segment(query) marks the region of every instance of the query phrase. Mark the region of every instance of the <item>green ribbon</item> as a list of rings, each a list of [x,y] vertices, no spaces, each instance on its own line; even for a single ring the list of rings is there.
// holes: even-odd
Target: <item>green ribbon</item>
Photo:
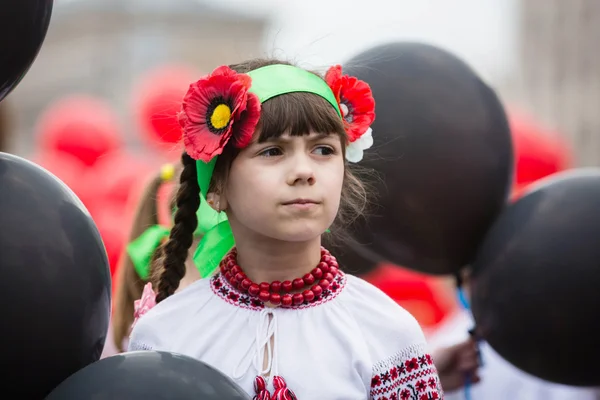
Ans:
[[[153,225],[148,228],[137,238],[127,245],[126,250],[139,277],[145,281],[149,278],[151,260],[155,252],[164,240],[168,239],[170,233],[170,229],[161,225]],[[227,221],[227,217],[225,213],[218,213],[204,201],[201,196],[200,206],[196,214],[198,219],[198,226],[194,232],[194,236],[203,238],[216,226]],[[204,273],[200,270],[201,276]],[[212,238],[214,234],[209,235]],[[206,240],[202,239],[201,243]]]
[[[325,81],[318,76],[303,69],[294,66],[277,64],[263,67],[247,73],[252,79],[252,85],[249,92],[256,94],[262,103],[272,98],[283,94],[297,92],[306,92],[318,95],[327,100],[335,109],[341,119],[342,115],[335,96]],[[202,278],[210,276],[216,271],[220,262],[235,244],[234,238],[228,221],[222,221],[206,231],[198,246],[193,258],[196,266],[200,272]],[[200,160],[196,162],[198,182],[203,199],[207,196],[217,158],[215,157],[207,163]]]
[[[128,244],[126,248],[127,253],[138,275],[142,280],[147,281],[149,276],[150,264],[154,253],[164,239],[168,238],[170,231],[171,230],[160,225],[153,225],[147,229],[136,239]]]

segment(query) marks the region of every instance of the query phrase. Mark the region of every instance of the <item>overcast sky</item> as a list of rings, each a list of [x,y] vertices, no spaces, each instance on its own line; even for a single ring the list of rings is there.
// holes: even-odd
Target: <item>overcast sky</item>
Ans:
[[[343,1],[323,0],[220,0],[219,6],[255,14],[271,14],[273,23],[265,40],[265,50],[273,55],[284,55],[310,66],[320,67],[336,62],[342,62],[370,46],[393,40],[415,40],[424,41],[441,46],[458,54],[487,79],[499,79],[514,66],[516,54],[515,44],[517,15],[516,5],[518,0],[347,0]]]

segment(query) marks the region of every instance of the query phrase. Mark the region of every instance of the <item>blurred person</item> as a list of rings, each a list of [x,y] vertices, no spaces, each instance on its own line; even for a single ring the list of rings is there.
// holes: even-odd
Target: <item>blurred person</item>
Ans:
[[[457,368],[452,370],[447,374],[444,386],[446,400],[600,400],[600,390],[596,388],[585,388],[573,387],[549,382],[533,376],[522,371],[505,360],[484,341],[479,341],[478,351],[474,346],[476,338],[471,334],[474,324],[471,313],[468,309],[463,308],[450,317],[434,332],[427,338],[438,370],[444,370],[446,366],[454,364]],[[469,272],[464,272],[460,278],[465,295],[469,297]],[[482,366],[478,367],[477,372],[469,374],[472,370],[467,367],[473,367],[473,355],[480,353]],[[470,396],[466,397],[465,388],[465,382],[469,382],[469,388]],[[440,380],[444,375],[440,372]]]
[[[0,152],[8,152],[10,137],[11,139],[11,124],[9,112],[6,99],[0,102]]]
[[[178,170],[173,164],[167,164],[162,168],[160,173],[151,180],[145,189],[139,202],[131,230],[128,246],[120,258],[116,276],[116,283],[115,305],[112,318],[112,343],[108,343],[104,355],[117,352],[122,352],[126,349],[128,338],[134,318],[134,303],[141,297],[144,287],[149,281],[149,271],[151,260],[156,257],[162,243],[168,238],[169,228],[161,225],[159,219],[159,190],[165,185],[173,182]],[[190,256],[186,262],[186,272],[178,290],[181,290],[198,279],[200,275]],[[201,235],[200,228],[195,233],[195,239],[190,251],[194,251]],[[173,209],[173,200],[169,200],[170,208]]]

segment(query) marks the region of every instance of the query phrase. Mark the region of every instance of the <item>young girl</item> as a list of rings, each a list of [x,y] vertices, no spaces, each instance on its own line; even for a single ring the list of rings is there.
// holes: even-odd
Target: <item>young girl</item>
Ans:
[[[374,118],[374,102],[368,84],[342,74],[340,66],[330,68],[324,79],[315,74],[279,61],[256,60],[228,67],[222,66],[189,87],[180,117],[185,146],[175,222],[158,268],[156,305],[137,321],[130,339],[129,350],[153,349],[180,353],[200,359],[227,374],[256,399],[325,399],[329,400],[390,399],[438,399],[443,397],[437,373],[427,350],[424,335],[415,319],[380,290],[360,279],[340,272],[335,258],[321,246],[321,236],[328,230],[339,232],[338,224],[363,209],[364,191],[343,158],[356,162],[372,143],[370,125]],[[205,234],[194,256],[204,278],[174,294],[185,271],[184,264],[197,221],[195,212],[202,192],[216,211],[226,211],[227,219]]]
[[[151,260],[157,257],[160,244],[168,238],[171,229],[159,223],[159,190],[172,182],[179,169],[171,164],[166,164],[156,176],[149,182],[142,195],[135,215],[127,248],[122,256],[117,270],[115,306],[112,318],[112,330],[114,343],[118,352],[123,352],[135,317],[134,302],[142,296],[144,287],[149,280]],[[186,271],[178,290],[180,290],[199,279],[200,274],[190,256],[186,262]],[[206,224],[215,219],[213,210],[206,206],[200,208],[198,212],[203,212],[202,217]],[[200,224],[194,233],[194,244],[191,248],[192,252],[207,228]],[[175,202],[169,201],[172,210]]]

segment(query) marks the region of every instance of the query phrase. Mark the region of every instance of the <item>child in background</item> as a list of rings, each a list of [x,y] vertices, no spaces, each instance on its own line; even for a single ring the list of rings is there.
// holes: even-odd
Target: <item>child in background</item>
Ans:
[[[479,349],[483,363],[471,385],[467,389],[470,396],[466,397],[465,388],[460,375],[455,374],[451,383],[449,379],[444,382],[445,400],[600,400],[600,389],[572,387],[548,382],[523,372],[505,360],[489,346],[488,342],[482,341],[479,345]],[[474,322],[469,310],[463,308],[457,311],[442,324],[437,331],[428,337],[429,345],[434,349],[434,360],[437,366],[441,363],[449,364],[453,362],[472,363],[472,348],[465,347],[465,343],[472,343],[473,339],[469,337],[469,330],[473,328]],[[468,274],[462,277],[466,294],[468,295],[469,283]],[[462,348],[464,351],[456,351]]]
[[[168,239],[170,228],[162,225],[159,220],[159,193],[160,189],[173,182],[176,175],[181,169],[167,163],[161,170],[159,174],[150,181],[141,198],[135,215],[127,249],[121,257],[117,271],[115,305],[112,320],[112,329],[114,344],[118,352],[123,352],[127,345],[127,341],[136,312],[134,304],[142,295],[144,288],[149,282],[151,260],[159,255],[160,245]],[[200,275],[191,257],[186,260],[186,271],[179,288],[181,290],[198,279]],[[208,207],[203,207],[198,211],[204,213],[203,218],[206,223],[216,220],[214,211]],[[202,235],[206,225],[199,225],[194,234],[194,242],[191,248],[193,252]],[[169,209],[174,210],[174,200],[169,200]]]

